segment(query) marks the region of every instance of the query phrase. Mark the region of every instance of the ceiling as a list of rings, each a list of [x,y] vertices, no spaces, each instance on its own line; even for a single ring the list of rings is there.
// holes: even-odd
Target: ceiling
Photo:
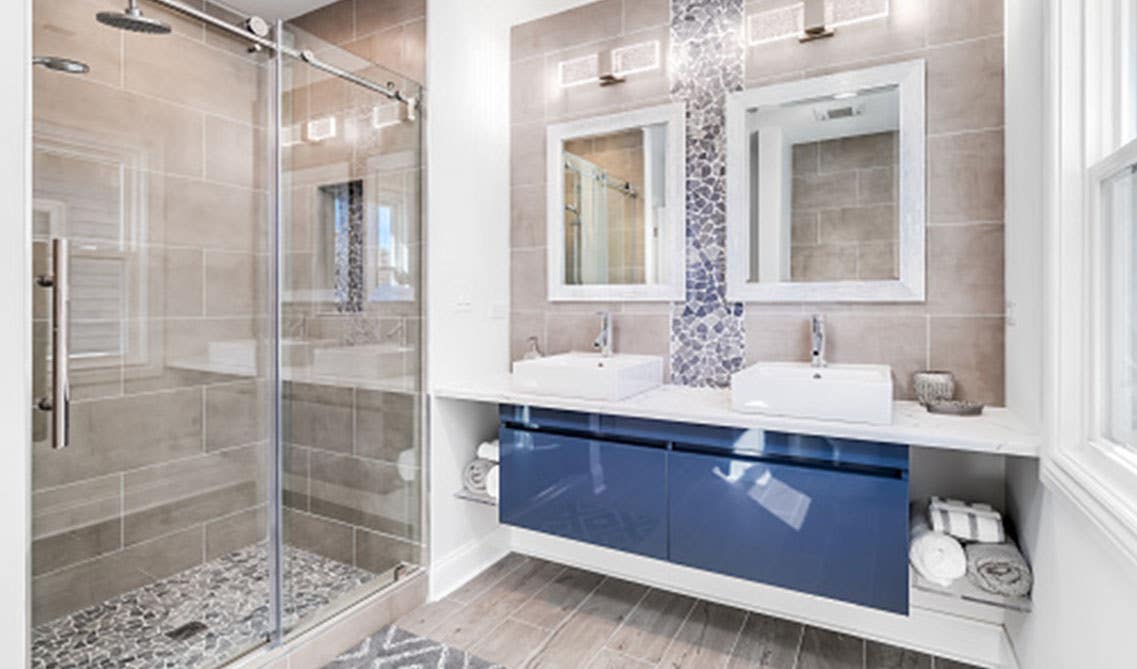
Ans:
[[[331,3],[336,0],[223,0],[221,4],[225,4],[231,8],[247,15],[256,15],[270,21],[278,19],[290,19]]]

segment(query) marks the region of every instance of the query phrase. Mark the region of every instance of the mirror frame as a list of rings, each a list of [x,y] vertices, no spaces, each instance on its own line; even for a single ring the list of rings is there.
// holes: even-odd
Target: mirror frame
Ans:
[[[548,301],[680,301],[685,298],[686,286],[686,109],[684,103],[674,103],[549,125],[546,134],[547,173],[546,177],[547,295]],[[667,211],[660,227],[660,282],[652,284],[605,284],[571,285],[565,283],[564,202],[564,141],[658,124],[666,124],[664,180]]]
[[[727,100],[727,299],[738,302],[924,302],[926,293],[926,180],[925,60],[908,61],[767,86],[729,94]],[[899,228],[899,278],[894,280],[809,282],[751,282],[751,217],[749,181],[750,144],[746,129],[747,112],[757,107],[818,98],[838,93],[897,84],[899,99],[899,188],[897,201]]]

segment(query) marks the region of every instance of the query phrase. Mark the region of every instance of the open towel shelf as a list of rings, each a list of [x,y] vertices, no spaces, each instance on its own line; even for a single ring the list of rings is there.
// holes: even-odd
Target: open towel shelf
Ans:
[[[487,495],[475,493],[464,489],[461,489],[453,495],[457,498],[485,505],[497,507],[498,503],[498,500]]]
[[[1030,597],[1008,597],[987,592],[977,587],[965,576],[955,580],[950,586],[944,587],[925,579],[910,568],[911,584],[913,588],[926,592],[965,601],[988,605],[1021,612],[1031,612],[1032,604]]]

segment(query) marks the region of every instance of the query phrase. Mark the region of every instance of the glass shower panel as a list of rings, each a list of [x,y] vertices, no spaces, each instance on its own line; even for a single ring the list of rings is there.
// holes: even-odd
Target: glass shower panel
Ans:
[[[59,449],[53,418],[63,407],[33,411],[33,654],[35,666],[95,666],[105,661],[146,665],[164,657],[177,666],[216,665],[266,640],[268,634],[267,515],[270,309],[269,250],[273,80],[271,56],[247,53],[246,43],[146,3],[145,14],[170,24],[171,34],[147,36],[96,23],[96,11],[122,8],[97,0],[34,0],[34,52],[85,61],[88,73],[70,74],[36,66],[34,77],[34,273],[55,276],[69,263],[70,281],[42,281],[34,290],[34,388],[37,397],[51,398],[57,381],[50,369],[64,362],[70,378],[69,445]],[[70,351],[51,346],[54,319],[64,289],[69,290]]]
[[[284,70],[281,251],[281,333],[283,492],[282,534],[284,538],[282,610],[286,632],[303,628],[387,585],[422,561],[421,318],[422,296],[420,190],[422,158],[419,122],[408,118],[405,105],[356,84],[329,75],[301,61],[288,60]],[[311,50],[318,59],[380,84],[391,84],[408,97],[420,97],[418,83],[378,67],[301,30],[290,27],[288,36],[295,48]]]

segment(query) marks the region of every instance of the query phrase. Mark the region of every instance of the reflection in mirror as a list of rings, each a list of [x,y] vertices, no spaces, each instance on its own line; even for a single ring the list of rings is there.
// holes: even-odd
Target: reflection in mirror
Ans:
[[[751,281],[814,282],[899,279],[898,250],[899,231],[898,206],[899,95],[897,85],[871,90],[764,107],[749,111],[747,121],[751,152]]]
[[[684,105],[671,104],[550,125],[547,130],[547,172],[548,296],[550,300],[669,300],[683,297],[685,277],[683,252],[685,211]]]
[[[914,60],[772,85],[730,94],[727,103],[727,292],[730,300],[774,302],[866,302],[923,301],[925,293],[925,142],[924,61]]]
[[[563,149],[565,180],[564,228],[565,236],[565,284],[641,284],[655,282],[656,276],[655,260],[658,256],[658,218],[666,204],[662,180],[665,155],[663,124],[608,134],[572,139],[565,142]],[[649,155],[660,163],[649,169]],[[653,183],[646,183],[645,176],[653,175]]]

